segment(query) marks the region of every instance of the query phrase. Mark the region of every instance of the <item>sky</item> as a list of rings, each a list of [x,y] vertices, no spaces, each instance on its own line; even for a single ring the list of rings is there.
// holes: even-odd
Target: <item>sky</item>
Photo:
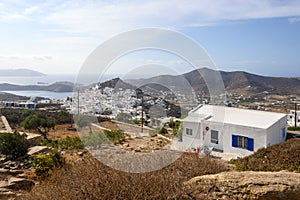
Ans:
[[[83,64],[92,51],[104,42],[121,33],[139,28],[156,27],[174,31],[183,34],[192,39],[204,48],[219,70],[230,71],[245,71],[262,75],[271,76],[300,77],[300,0],[220,0],[216,1],[206,0],[154,0],[148,1],[138,0],[124,1],[120,0],[116,1],[76,0],[69,1],[53,0],[49,1],[29,0],[0,0],[0,69],[7,69],[26,68],[36,70],[48,74],[75,74],[79,72]],[[149,52],[136,52],[119,59],[114,64],[119,73],[130,65],[149,65],[153,63],[177,69],[181,72],[191,68],[181,67],[187,64],[177,56]]]

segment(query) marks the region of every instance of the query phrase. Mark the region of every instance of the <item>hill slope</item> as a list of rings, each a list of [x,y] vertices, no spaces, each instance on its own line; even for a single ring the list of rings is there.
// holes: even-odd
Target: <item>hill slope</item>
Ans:
[[[230,93],[235,93],[249,95],[259,93],[267,92],[272,94],[289,95],[300,95],[300,78],[269,77],[257,75],[245,72],[239,71],[229,72],[219,71],[215,71],[211,69],[204,68],[196,70],[180,75],[174,76],[170,75],[166,75],[158,76],[146,79],[126,80],[128,82],[134,85],[140,85],[152,83],[160,84],[171,89],[174,88],[183,92],[186,88],[187,82],[193,88],[196,93],[201,94],[203,93],[208,94],[208,89],[205,80],[202,78],[205,77],[213,86],[216,77],[221,76],[226,91]]]

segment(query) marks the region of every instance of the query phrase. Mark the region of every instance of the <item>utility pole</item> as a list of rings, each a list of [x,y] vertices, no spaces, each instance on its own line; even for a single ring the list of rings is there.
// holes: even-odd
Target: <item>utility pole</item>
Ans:
[[[144,110],[143,108],[144,100],[143,91],[142,93],[142,113],[141,126],[141,131],[143,134],[143,130],[144,116],[144,112],[143,114]]]
[[[78,91],[78,97],[77,95],[78,101],[78,117],[80,113],[79,108],[80,108],[79,103],[79,88]]]
[[[297,103],[295,103],[295,113],[294,118],[295,124],[295,128],[297,128],[297,120],[298,122],[297,117]]]

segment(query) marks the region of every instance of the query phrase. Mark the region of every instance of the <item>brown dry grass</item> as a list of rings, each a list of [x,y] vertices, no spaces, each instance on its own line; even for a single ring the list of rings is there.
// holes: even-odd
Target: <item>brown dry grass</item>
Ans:
[[[228,170],[228,166],[224,162],[205,157],[201,159],[194,153],[185,153],[178,160],[169,166],[157,171],[140,174],[132,174],[119,171],[110,168],[104,165],[94,158],[90,156],[85,156],[76,162],[56,171],[49,178],[38,185],[24,198],[27,199],[98,199],[179,199],[188,198],[184,194],[182,189],[184,182],[196,176],[207,174],[213,174]]]
[[[230,163],[234,164],[237,170],[242,171],[277,171],[286,170],[291,171],[300,172],[300,139],[296,138],[292,139],[286,141],[286,142],[275,145],[265,148],[260,149],[253,154],[249,156],[245,157],[241,159],[233,160]]]
[[[78,132],[73,130],[69,130],[67,129],[71,127],[71,124],[64,124],[60,125],[56,125],[54,130],[51,130],[48,134],[49,139],[56,140],[63,139],[67,137],[78,137]],[[75,126],[74,124],[73,127]]]

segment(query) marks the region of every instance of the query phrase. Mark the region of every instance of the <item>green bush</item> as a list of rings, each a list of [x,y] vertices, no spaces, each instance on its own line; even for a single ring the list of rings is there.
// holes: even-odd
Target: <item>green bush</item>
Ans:
[[[73,116],[68,112],[64,110],[61,110],[56,116],[57,125],[58,124],[70,124],[74,122],[73,120]]]
[[[157,135],[159,131],[159,129],[153,129],[155,130],[150,130],[149,132],[149,136],[152,137],[158,136]]]
[[[72,137],[65,137],[67,138],[58,141],[58,147],[62,149],[63,150],[67,150],[80,149],[84,149],[84,145],[80,138],[78,137],[70,138]]]
[[[6,116],[7,121],[11,124],[10,125],[14,126],[19,123],[21,123],[20,117],[16,114],[14,113],[7,115]]]
[[[105,130],[104,132],[92,133],[86,136],[82,136],[81,139],[84,146],[89,147],[97,147],[101,145],[102,144],[108,144],[112,143],[116,144],[120,142],[121,140],[125,139],[125,133],[119,130],[115,130],[111,131]]]
[[[116,144],[120,142],[120,141],[125,139],[125,135],[123,131],[119,130],[114,130],[110,131],[104,130],[104,133],[108,140],[109,140],[113,143]]]
[[[49,173],[49,171],[54,169],[54,168],[63,166],[65,162],[64,158],[62,157],[60,153],[55,150],[54,150],[46,154],[39,154],[33,157],[30,161],[30,162],[32,166],[35,170],[37,175],[40,176],[47,176]]]
[[[300,127],[288,127],[288,130],[293,131],[300,131]]]
[[[85,136],[82,136],[81,139],[84,145],[84,146],[89,147],[97,147],[101,145],[102,144],[109,144],[110,142],[107,137],[106,137],[104,133],[99,132],[97,133],[93,133],[89,135]]]
[[[49,146],[53,148],[64,150],[84,149],[84,145],[80,138],[78,137],[70,138],[72,137],[65,137],[67,138],[56,141],[51,141],[43,140],[42,145]]]
[[[15,159],[22,156],[26,155],[29,144],[27,140],[26,141],[26,136],[25,134],[21,135],[20,133],[16,132],[12,133],[0,133],[0,154],[6,155],[8,156],[12,156],[12,159]]]
[[[159,132],[160,134],[164,134],[163,135],[168,133],[167,129],[164,127],[163,126]]]

